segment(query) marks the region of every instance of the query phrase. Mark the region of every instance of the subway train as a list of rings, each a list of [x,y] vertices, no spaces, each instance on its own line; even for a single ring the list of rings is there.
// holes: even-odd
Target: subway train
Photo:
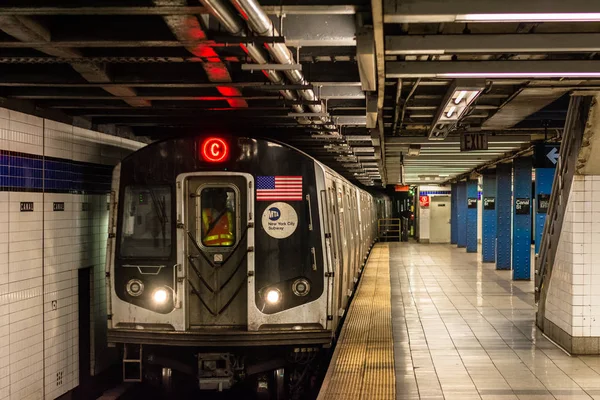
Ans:
[[[377,219],[390,213],[390,201],[386,196],[369,194],[301,151],[276,141],[223,135],[171,139],[151,144],[131,154],[115,167],[111,194],[107,266],[108,344],[120,348],[123,359],[123,380],[136,382],[150,380],[172,391],[175,375],[189,376],[200,390],[224,391],[243,383],[254,390],[258,397],[274,399],[301,398],[307,379],[314,375],[316,362],[331,346],[369,252],[377,237]]]

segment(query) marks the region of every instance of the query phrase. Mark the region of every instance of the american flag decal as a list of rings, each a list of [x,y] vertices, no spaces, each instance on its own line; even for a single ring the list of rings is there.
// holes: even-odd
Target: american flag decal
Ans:
[[[257,201],[275,201],[279,200],[288,201],[302,201],[302,176],[257,176],[256,181],[256,197]]]

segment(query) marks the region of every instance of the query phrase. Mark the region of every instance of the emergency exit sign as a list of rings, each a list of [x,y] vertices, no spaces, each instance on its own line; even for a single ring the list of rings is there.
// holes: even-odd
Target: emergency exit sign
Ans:
[[[487,150],[488,148],[487,133],[465,133],[461,136],[460,149],[462,151],[466,151]]]

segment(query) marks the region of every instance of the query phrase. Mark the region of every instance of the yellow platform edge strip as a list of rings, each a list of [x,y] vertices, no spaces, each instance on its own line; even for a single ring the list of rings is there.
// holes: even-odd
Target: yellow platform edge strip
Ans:
[[[391,308],[391,295],[389,261],[389,246],[385,243],[379,243],[373,248],[363,272],[356,294],[350,306],[320,392],[317,400],[346,400],[359,399],[394,400],[396,393]]]

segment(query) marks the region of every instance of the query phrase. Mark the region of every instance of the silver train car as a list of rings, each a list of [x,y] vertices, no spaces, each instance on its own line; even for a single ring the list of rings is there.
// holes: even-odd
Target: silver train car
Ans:
[[[242,383],[253,387],[260,398],[300,398],[321,354],[331,346],[370,250],[377,238],[377,219],[389,214],[390,202],[387,197],[373,195],[355,186],[335,172],[304,153],[275,141],[229,136],[204,136],[168,140],[154,143],[128,156],[114,169],[106,272],[109,344],[122,349],[124,381],[154,380],[169,389],[176,374],[191,376],[201,390],[227,390]]]

